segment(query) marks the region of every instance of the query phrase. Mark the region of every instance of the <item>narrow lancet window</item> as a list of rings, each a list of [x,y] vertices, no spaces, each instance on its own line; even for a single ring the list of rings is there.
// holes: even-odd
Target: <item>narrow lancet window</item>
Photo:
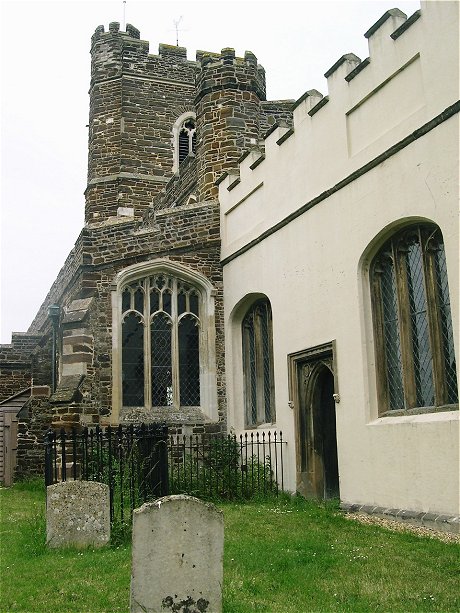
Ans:
[[[172,370],[172,345],[171,340],[172,326],[172,322],[166,313],[159,313],[152,319],[151,326],[151,374],[152,406],[173,406]]]
[[[179,345],[179,368],[180,390],[180,402],[181,406],[200,406],[199,365],[199,331],[198,320],[193,316],[188,314],[180,319],[178,331]]]
[[[123,321],[122,328],[122,362],[123,366],[122,373],[123,403],[126,406],[144,406],[144,326],[138,313],[131,311],[126,316]]]
[[[270,304],[268,300],[261,300],[254,304],[247,312],[242,323],[244,387],[246,410],[246,419],[247,425],[252,426],[264,423],[271,423],[275,421],[273,363],[272,334],[272,320]]]

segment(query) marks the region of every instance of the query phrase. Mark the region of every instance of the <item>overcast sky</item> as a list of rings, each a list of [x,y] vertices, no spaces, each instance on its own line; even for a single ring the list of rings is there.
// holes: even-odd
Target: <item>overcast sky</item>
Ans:
[[[297,99],[307,90],[315,88],[327,94],[324,72],[344,54],[352,52],[364,59],[369,54],[364,33],[387,9],[398,7],[409,16],[420,7],[420,2],[366,1],[319,1],[277,2],[257,1],[169,2],[122,0],[89,1],[79,0],[40,1],[0,0],[1,20],[1,96],[1,275],[0,296],[1,342],[10,343],[12,331],[27,330],[83,226],[87,157],[88,92],[90,77],[90,40],[96,26],[114,21],[131,23],[140,30],[142,39],[150,41],[150,53],[157,54],[159,42],[176,44],[175,21],[179,21],[179,45],[187,47],[189,59],[194,60],[196,50],[219,51],[225,47],[234,47],[240,57],[246,49],[252,51],[266,70],[267,99]]]

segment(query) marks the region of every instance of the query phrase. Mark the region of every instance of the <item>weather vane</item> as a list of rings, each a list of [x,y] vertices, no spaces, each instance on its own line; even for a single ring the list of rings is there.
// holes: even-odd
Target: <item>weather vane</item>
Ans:
[[[179,29],[179,25],[183,18],[183,16],[180,16],[179,19],[173,21],[175,27],[176,35],[176,46],[179,46],[179,41],[178,37]]]

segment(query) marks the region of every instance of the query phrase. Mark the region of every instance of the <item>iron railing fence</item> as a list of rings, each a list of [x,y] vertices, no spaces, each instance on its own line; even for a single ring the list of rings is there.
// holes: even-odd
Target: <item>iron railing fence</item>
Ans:
[[[208,500],[217,499],[237,500],[275,495],[284,490],[283,457],[284,443],[281,432],[257,432],[238,436],[218,434],[168,435],[167,427],[160,424],[142,424],[138,426],[97,428],[57,432],[50,429],[45,438],[45,485],[73,479],[94,480],[109,485],[111,521],[130,521],[132,510],[145,502],[170,494],[184,493]]]
[[[130,518],[132,510],[145,502],[169,494],[168,469],[168,430],[166,426],[158,424],[143,424],[138,427],[117,428],[107,427],[85,428],[78,432],[74,427],[69,433],[63,429],[59,432],[49,430],[45,438],[45,482],[47,486],[58,482],[77,479],[102,482],[109,486],[110,506],[110,515],[112,523],[116,518],[122,522]]]
[[[169,479],[170,493],[185,493],[206,499],[219,499],[234,500],[275,495],[284,490],[283,457],[283,442],[282,432],[270,431],[237,435],[212,435],[170,436],[168,442]]]

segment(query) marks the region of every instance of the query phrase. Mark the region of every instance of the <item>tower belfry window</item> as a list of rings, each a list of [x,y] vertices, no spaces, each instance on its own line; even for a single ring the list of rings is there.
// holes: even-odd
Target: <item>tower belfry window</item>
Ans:
[[[179,133],[178,152],[179,164],[185,160],[190,155],[194,155],[196,151],[196,129],[195,120],[192,118],[187,118],[181,126]]]

